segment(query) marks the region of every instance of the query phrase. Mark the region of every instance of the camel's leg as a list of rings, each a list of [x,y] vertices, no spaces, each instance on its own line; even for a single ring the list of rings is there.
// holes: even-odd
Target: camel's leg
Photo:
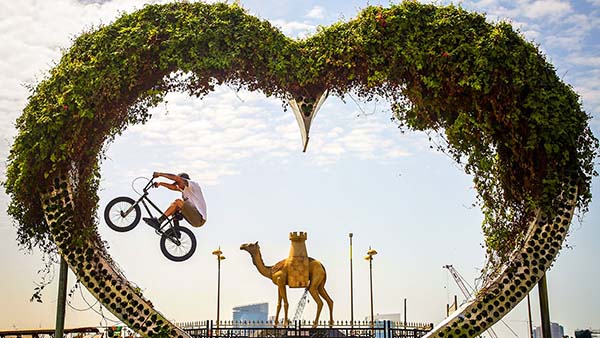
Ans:
[[[278,286],[278,297],[276,313],[275,317],[274,326],[277,327],[278,325],[278,321],[279,315],[281,308],[282,297],[280,288]]]
[[[318,322],[323,305],[323,300],[322,302],[320,295],[319,297],[319,292],[317,288],[317,283],[313,283],[312,280],[309,287],[309,291],[312,297],[315,301],[317,305],[317,310],[315,319],[313,324],[313,328],[317,327],[318,323]]]
[[[334,325],[333,318],[333,301],[330,297],[326,291],[324,286],[326,282],[324,282],[318,287],[319,295],[323,298],[324,298],[328,305],[330,317],[329,323],[330,327]]]
[[[284,310],[284,327],[287,327],[289,323],[288,316],[288,310],[289,306],[287,296],[286,288],[285,283],[284,285],[280,285],[280,290],[281,296],[283,300]]]

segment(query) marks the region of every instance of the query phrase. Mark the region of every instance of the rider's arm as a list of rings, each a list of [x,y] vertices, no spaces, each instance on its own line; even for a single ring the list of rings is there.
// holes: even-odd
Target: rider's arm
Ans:
[[[157,187],[162,186],[174,191],[180,191],[179,187],[175,184],[168,183],[164,182],[156,182],[155,185]]]
[[[168,173],[154,172],[153,175],[154,178],[161,176],[171,180],[175,181],[180,184],[184,183],[184,179],[183,179],[177,175],[172,174]]]
[[[178,184],[182,186],[187,186],[187,184],[188,184],[186,180],[177,175],[172,174],[168,173],[154,172],[153,174],[153,178],[155,178],[161,176],[174,181],[176,184],[173,184],[175,187],[175,189],[170,189],[179,191],[180,189],[175,186]]]

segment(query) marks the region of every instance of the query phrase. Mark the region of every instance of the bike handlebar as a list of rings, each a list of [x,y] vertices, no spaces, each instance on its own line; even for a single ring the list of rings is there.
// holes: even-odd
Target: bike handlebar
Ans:
[[[143,191],[146,192],[151,188],[154,187],[154,177],[153,177],[149,179],[148,182],[144,188]]]

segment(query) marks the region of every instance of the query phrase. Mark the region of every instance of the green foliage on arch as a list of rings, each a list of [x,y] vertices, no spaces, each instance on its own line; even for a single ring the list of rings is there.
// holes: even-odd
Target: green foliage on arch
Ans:
[[[443,7],[406,2],[388,8],[368,7],[351,21],[320,28],[314,36],[301,40],[289,39],[269,23],[249,15],[240,7],[223,4],[183,3],[148,6],[141,10],[121,17],[112,24],[81,34],[45,79],[34,88],[23,114],[17,121],[19,132],[11,150],[5,187],[11,198],[9,212],[18,224],[20,244],[51,250],[49,231],[40,207],[40,192],[56,172],[70,172],[77,180],[76,200],[82,233],[94,227],[93,216],[97,203],[98,169],[105,145],[129,125],[149,119],[148,108],[157,105],[168,91],[184,91],[200,97],[211,91],[214,85],[224,83],[282,98],[314,95],[325,89],[339,95],[352,92],[367,100],[379,94],[393,103],[394,117],[402,128],[437,131],[447,139],[446,150],[473,175],[485,218],[483,226],[491,262],[502,261],[518,242],[537,207],[551,211],[567,177],[575,177],[579,183],[578,207],[585,212],[591,198],[590,186],[598,143],[588,125],[589,116],[583,111],[577,94],[557,77],[554,69],[531,43],[527,42],[506,23],[489,24],[483,16],[451,6]]]

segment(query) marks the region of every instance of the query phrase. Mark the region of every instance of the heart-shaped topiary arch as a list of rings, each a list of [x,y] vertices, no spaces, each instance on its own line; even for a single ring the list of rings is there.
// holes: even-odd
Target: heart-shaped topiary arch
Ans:
[[[112,24],[79,36],[48,77],[35,88],[17,126],[20,130],[11,150],[5,186],[12,199],[8,210],[18,224],[18,240],[24,246],[38,246],[47,253],[57,248],[81,281],[111,312],[144,336],[187,336],[154,309],[115,268],[98,235],[94,216],[98,200],[99,164],[106,144],[131,124],[148,120],[147,108],[157,105],[168,91],[184,91],[202,97],[217,84],[226,83],[286,99],[303,97],[315,100],[326,90],[339,96],[352,91],[367,100],[379,94],[392,102],[395,117],[401,126],[419,130],[434,130],[446,135],[448,152],[465,164],[466,172],[473,175],[485,218],[483,225],[491,269],[488,282],[477,298],[434,329],[429,336],[446,337],[474,336],[492,325],[517,304],[536,283],[554,259],[564,240],[575,206],[585,211],[591,198],[590,186],[598,143],[588,127],[589,116],[582,111],[577,95],[556,76],[553,68],[534,47],[504,23],[488,24],[482,16],[454,7],[439,7],[408,2],[388,8],[368,7],[354,20],[320,29],[314,36],[303,40],[291,40],[268,23],[246,14],[241,7],[222,4],[182,3],[149,6],[120,18]]]

